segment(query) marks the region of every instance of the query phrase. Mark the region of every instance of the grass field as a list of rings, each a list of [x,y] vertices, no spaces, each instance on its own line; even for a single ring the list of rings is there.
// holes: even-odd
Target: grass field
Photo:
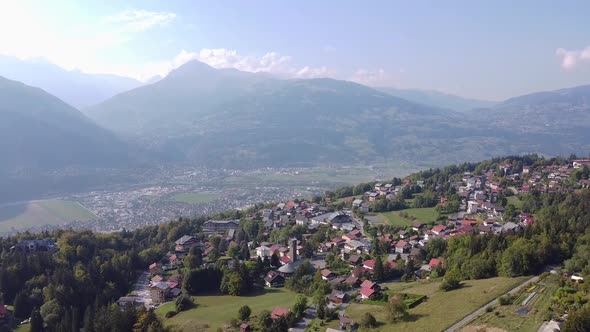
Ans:
[[[506,306],[496,306],[495,312],[483,314],[477,318],[468,326],[464,329],[465,331],[476,330],[479,328],[498,329],[508,331],[513,331],[536,332],[545,319],[545,312],[551,301],[551,299],[558,287],[559,281],[557,276],[550,276],[534,285],[534,288],[530,287],[517,296],[513,304]],[[526,306],[530,311],[526,314],[517,314],[516,310],[523,308],[522,303],[528,296],[532,292],[537,293]]]
[[[207,192],[196,192],[192,193],[184,193],[178,194],[174,196],[174,200],[190,204],[205,203],[209,203],[214,201],[218,198],[218,194]]]
[[[523,202],[516,196],[511,196],[507,197],[507,203],[510,204],[514,205],[517,209],[521,209],[523,205]]]
[[[32,227],[47,225],[58,225],[76,221],[86,221],[95,218],[94,214],[83,206],[76,202],[70,201],[53,199],[55,200],[34,201],[9,205],[0,206],[0,232],[24,229]]]
[[[412,225],[415,221],[410,218],[408,219],[400,216],[400,212],[404,212],[411,216],[415,217],[417,221],[425,223],[429,223],[437,220],[438,216],[438,212],[436,212],[435,208],[411,208],[406,210],[387,212],[377,214],[386,222],[392,225],[397,226],[401,226],[403,227]]]
[[[281,288],[279,289],[265,289],[263,294],[252,296],[237,297],[226,295],[220,295],[198,296],[194,297],[197,307],[179,314],[169,319],[163,318],[167,312],[175,309],[174,303],[165,304],[159,307],[156,312],[164,321],[164,325],[172,327],[176,330],[181,331],[216,331],[218,327],[222,327],[234,317],[237,317],[239,308],[247,304],[252,310],[252,317],[258,315],[262,310],[266,309],[271,311],[275,306],[290,307],[295,303],[296,294],[285,289]]]
[[[392,324],[384,324],[373,331],[439,331],[443,330],[492,300],[498,297],[527,279],[527,277],[513,278],[497,278],[464,281],[464,286],[460,289],[448,292],[444,292],[439,289],[440,281],[421,281],[410,283],[404,283],[398,282],[386,284],[393,292],[402,292],[425,295],[428,297],[426,301],[409,310],[410,320]],[[386,319],[385,307],[360,304],[351,304],[345,313],[357,322],[367,312],[372,313],[378,321],[384,323]]]

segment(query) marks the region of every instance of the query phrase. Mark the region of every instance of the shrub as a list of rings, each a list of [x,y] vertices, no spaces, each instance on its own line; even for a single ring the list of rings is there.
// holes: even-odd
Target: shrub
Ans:
[[[377,326],[377,321],[375,317],[370,313],[366,312],[363,316],[360,323],[361,325],[362,326],[368,328],[372,328]]]
[[[494,311],[494,307],[493,306],[489,306],[487,307],[486,308],[486,312],[490,313]]]
[[[514,299],[514,297],[510,295],[504,295],[499,298],[499,304],[503,306],[509,305],[513,303]]]

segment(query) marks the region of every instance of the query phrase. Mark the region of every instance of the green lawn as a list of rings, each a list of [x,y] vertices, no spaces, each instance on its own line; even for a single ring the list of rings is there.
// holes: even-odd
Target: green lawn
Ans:
[[[436,212],[435,208],[410,208],[405,210],[379,213],[377,214],[385,221],[394,226],[402,226],[400,227],[410,226],[416,221],[424,223],[429,223],[437,220],[438,216],[438,212]],[[406,212],[410,217],[414,217],[417,219],[415,221],[410,218],[404,218],[400,216],[400,212]]]
[[[410,320],[392,324],[385,324],[386,316],[385,307],[361,304],[353,304],[345,311],[353,320],[359,321],[363,314],[370,311],[383,325],[373,331],[439,331],[443,330],[492,300],[498,297],[527,279],[527,277],[513,278],[496,278],[464,281],[464,286],[460,289],[448,292],[444,292],[439,289],[440,281],[421,281],[409,283],[398,282],[386,284],[393,292],[402,292],[426,295],[428,299],[414,308],[409,310]]]
[[[174,196],[174,200],[181,202],[190,204],[205,203],[209,203],[214,201],[218,198],[218,194],[207,192],[195,192],[193,193],[184,193],[178,194]]]
[[[496,310],[499,314],[493,312],[484,314],[475,319],[466,329],[471,329],[475,330],[482,327],[497,328],[509,331],[516,331],[535,332],[543,323],[545,319],[545,314],[553,296],[559,285],[559,278],[555,276],[549,276],[549,277],[537,283],[535,288],[532,291],[529,286],[521,294],[517,295],[517,299],[512,305],[504,306],[496,306]],[[515,311],[522,308],[522,302],[529,294],[533,291],[537,293],[527,306],[530,310],[528,314],[517,314]]]
[[[296,294],[284,288],[274,289],[265,289],[264,293],[259,295],[251,296],[236,297],[227,295],[216,295],[198,296],[194,297],[197,307],[179,314],[169,319],[163,317],[169,311],[174,310],[174,303],[165,304],[159,307],[156,312],[164,321],[164,325],[172,327],[180,331],[215,331],[217,328],[222,327],[233,318],[237,317],[238,311],[241,306],[248,305],[252,310],[252,317],[256,316],[260,312],[265,309],[272,311],[273,308],[278,306],[285,307],[291,307],[295,302]]]
[[[6,231],[26,229],[27,228],[46,225],[58,225],[76,221],[85,221],[93,219],[96,217],[93,213],[77,202],[65,200],[51,199],[53,200],[33,201],[9,205],[0,207],[0,232]]]
[[[16,332],[29,332],[30,330],[30,324],[22,324],[24,325],[19,325],[13,330]]]
[[[517,209],[521,209],[523,205],[523,202],[516,196],[511,196],[507,197],[507,203],[510,204],[514,205]]]

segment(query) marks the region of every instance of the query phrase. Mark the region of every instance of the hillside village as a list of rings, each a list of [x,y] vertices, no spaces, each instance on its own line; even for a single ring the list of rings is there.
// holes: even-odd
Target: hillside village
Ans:
[[[303,265],[310,263],[313,269],[307,271],[330,286],[324,293],[327,306],[335,311],[342,330],[358,327],[359,322],[355,322],[343,313],[347,302],[388,301],[391,294],[380,286],[381,281],[403,281],[443,276],[445,269],[445,258],[435,255],[429,243],[469,234],[515,234],[535,223],[535,218],[518,199],[518,195],[534,192],[550,193],[588,188],[588,168],[590,160],[574,160],[566,165],[545,165],[537,167],[504,163],[478,173],[466,172],[449,180],[447,184],[433,183],[413,177],[380,183],[363,184],[368,190],[359,195],[339,197],[337,192],[309,200],[293,200],[254,208],[242,216],[241,220],[208,220],[202,224],[201,232],[197,234],[186,234],[177,239],[175,248],[164,257],[150,265],[142,276],[145,287],[131,295],[119,299],[118,303],[123,306],[130,304],[154,307],[173,300],[182,294],[185,262],[196,253],[201,256],[197,261],[200,266],[225,265],[227,269],[249,262],[257,266],[259,277],[249,280],[257,287],[284,287]],[[453,195],[430,198],[429,206],[439,212],[437,220],[416,220],[406,227],[387,224],[375,211],[379,203],[405,200],[404,196],[413,200],[440,185],[448,185]],[[275,320],[291,312],[291,308],[275,307],[271,316]],[[295,321],[305,322],[304,315],[291,320],[290,326],[296,326]],[[240,327],[243,332],[253,327],[246,323]],[[418,305],[423,299],[411,302],[411,306]],[[511,202],[520,202],[518,207]],[[411,204],[404,203],[405,209]]]

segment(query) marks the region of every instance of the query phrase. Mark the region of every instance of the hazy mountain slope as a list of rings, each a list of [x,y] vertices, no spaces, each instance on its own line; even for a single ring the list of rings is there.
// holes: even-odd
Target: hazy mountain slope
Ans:
[[[474,109],[491,107],[498,103],[482,100],[471,99],[449,94],[442,93],[437,91],[413,89],[400,89],[389,87],[378,87],[377,90],[387,93],[393,96],[399,97],[407,100],[431,106],[450,109],[461,112],[470,111]]]
[[[42,60],[21,60],[16,58],[4,56],[0,56],[0,76],[10,79],[22,82],[28,85],[39,87],[48,92],[63,100],[69,104],[79,108],[94,105],[103,101],[117,94],[140,86],[142,83],[133,79],[119,76],[102,74],[86,74],[79,71],[68,71]]]
[[[126,149],[124,144],[110,132],[99,127],[89,119],[77,110],[53,96],[38,88],[31,87],[21,83],[0,77],[0,144],[1,168],[5,170],[13,169],[37,169],[41,170],[58,169],[71,166],[89,165],[98,166],[111,165],[115,162],[124,162],[123,158],[126,154]]]
[[[410,102],[359,84],[331,79],[281,80],[271,78],[266,75],[241,72],[234,70],[217,70],[199,62],[193,61],[179,68],[157,83],[128,91],[84,111],[101,125],[125,135],[133,136],[146,144],[166,153],[168,157],[211,165],[236,166],[299,165],[339,162],[369,162],[380,159],[409,158],[413,155],[429,154],[433,148],[444,149],[445,140],[457,138],[462,132],[460,113]],[[428,139],[432,144],[421,145]]]
[[[535,93],[509,99],[492,108],[478,112],[478,116],[473,118],[473,122],[477,122],[482,129],[493,131],[502,130],[513,137],[512,142],[523,144],[528,144],[530,148],[548,154],[567,154],[575,152],[580,152],[586,154],[590,149],[590,85],[552,91]]]

